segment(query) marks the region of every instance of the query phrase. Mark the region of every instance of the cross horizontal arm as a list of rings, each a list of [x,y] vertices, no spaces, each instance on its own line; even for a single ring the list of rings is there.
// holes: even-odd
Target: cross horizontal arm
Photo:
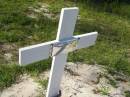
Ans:
[[[19,64],[21,65],[25,65],[35,62],[49,58],[49,56],[51,56],[55,50],[54,51],[55,47],[56,49],[56,50],[60,51],[62,48],[62,46],[63,45],[63,47],[65,48],[59,53],[66,53],[74,51],[74,50],[83,48],[88,47],[94,45],[98,34],[97,32],[93,32],[91,33],[84,34],[80,35],[77,35],[72,38],[68,40],[61,41],[59,42],[55,40],[56,41],[52,41],[44,43],[39,44],[26,47],[22,48],[19,49]],[[57,49],[55,46],[55,44],[58,44],[56,43],[62,44],[60,48],[59,46]],[[67,42],[69,43],[70,40],[70,43],[73,43],[71,44],[69,44],[66,46],[64,47],[64,42],[65,43],[67,43]]]
[[[84,34],[80,35],[77,35],[73,37],[78,39],[77,44],[76,50],[77,49],[79,49],[88,47],[94,45],[97,38],[98,32],[93,32]]]
[[[57,41],[52,41],[48,42],[39,44],[26,47],[22,48],[19,49],[19,64],[21,65],[25,65],[35,62],[45,59],[49,58],[51,49],[51,45],[55,43]]]

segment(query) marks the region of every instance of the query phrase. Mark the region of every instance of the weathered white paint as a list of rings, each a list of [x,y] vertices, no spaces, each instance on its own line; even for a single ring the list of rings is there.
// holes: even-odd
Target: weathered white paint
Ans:
[[[63,74],[65,63],[66,65],[67,55],[68,54],[66,54],[60,53],[62,54],[58,54],[58,55],[53,57],[52,65],[50,75],[49,82],[48,86],[47,93],[46,97],[54,97],[59,94],[60,86],[61,79]]]
[[[19,49],[19,63],[24,65],[28,64],[45,59],[47,59],[51,54],[52,56],[53,49],[54,51],[53,45],[58,43],[63,44],[66,42],[73,40],[73,39],[76,40],[76,47],[75,45],[74,50],[79,49],[83,48],[88,47],[95,44],[95,43],[97,36],[98,33],[96,32],[88,33],[86,34],[73,36],[74,29],[78,14],[78,8],[76,7],[72,8],[63,8],[61,12],[61,16],[60,18],[58,31],[56,40],[54,41],[44,43],[27,47]],[[60,88],[60,82],[64,71],[64,67],[66,63],[68,52],[61,52],[54,56],[53,57],[52,65],[51,69],[49,81],[47,92],[47,93],[46,97],[56,97],[54,96],[58,95]],[[73,49],[69,48],[71,49],[68,51],[73,51]],[[61,48],[63,47],[59,47],[57,50]],[[66,49],[68,49],[67,47]]]
[[[57,41],[50,41],[52,42],[48,42],[39,44],[26,47],[22,48],[19,49],[19,64],[21,65],[25,65],[35,62],[45,59],[49,58],[49,54],[51,49],[51,44],[55,43]]]
[[[97,32],[91,32],[93,33],[88,33],[80,35],[74,36],[75,38],[79,38],[77,45],[77,49],[85,48],[90,46],[94,45],[98,34]]]
[[[63,8],[61,12],[61,15],[59,23],[58,31],[57,36],[57,40],[61,40],[72,37],[73,35],[74,30],[76,21],[77,19],[78,12],[78,8],[76,7],[72,8]]]
[[[58,55],[57,55],[53,58],[51,71],[50,73],[50,77],[48,87],[47,93],[46,97],[53,97],[59,94],[60,86],[60,82],[63,74],[65,63],[66,65],[67,54],[61,53]],[[74,29],[77,18],[78,12],[78,8],[74,7],[76,8],[63,8],[61,12],[61,16],[60,18],[58,31],[57,35],[57,39],[55,40],[59,41],[70,38],[73,36]]]

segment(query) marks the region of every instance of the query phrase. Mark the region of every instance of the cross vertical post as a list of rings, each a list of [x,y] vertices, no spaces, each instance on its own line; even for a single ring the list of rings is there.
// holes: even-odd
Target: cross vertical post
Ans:
[[[50,75],[48,87],[47,92],[47,96],[45,97],[53,97],[59,94],[60,86],[60,82],[64,71],[64,67],[66,63],[67,58],[67,54],[61,53],[53,57],[52,65]],[[66,8],[62,9],[61,13],[61,17],[60,18],[58,31],[56,40],[59,41],[66,40],[64,39],[72,38],[75,26],[75,25],[77,18],[78,12],[78,8],[74,7],[76,8]]]

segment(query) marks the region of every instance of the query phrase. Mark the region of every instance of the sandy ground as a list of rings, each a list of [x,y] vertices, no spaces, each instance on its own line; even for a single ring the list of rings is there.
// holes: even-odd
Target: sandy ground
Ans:
[[[62,96],[60,97],[125,97],[123,92],[127,90],[130,91],[130,83],[126,81],[127,82],[122,81],[118,81],[116,82],[118,87],[116,88],[109,84],[109,80],[102,75],[103,74],[106,72],[105,69],[98,65],[89,65],[78,63],[79,64],[69,63],[66,66],[63,78],[62,79],[61,86],[61,90]],[[21,81],[2,91],[0,97],[44,97],[42,96],[38,96],[43,92],[44,94],[46,90],[43,90],[41,86],[32,78],[30,76],[24,75],[26,76],[23,76]],[[39,75],[39,79],[40,77],[44,79],[45,79],[49,77],[49,71],[47,71]],[[104,95],[104,93],[107,93],[107,95]],[[108,76],[113,77],[108,74]]]
[[[65,71],[61,86],[62,93],[62,97],[108,97],[106,96],[95,94],[94,94],[92,90],[95,88],[95,84],[93,83],[97,83],[99,79],[97,78],[100,77],[100,74],[96,74],[99,72],[100,72],[100,71],[99,67],[93,66],[89,65],[91,66],[87,66],[86,64],[77,64],[73,65],[73,63],[70,63],[68,67],[66,67],[66,71]],[[96,73],[95,75],[93,71],[93,69]],[[91,75],[93,72],[93,76]],[[75,67],[76,65],[76,69]],[[88,72],[90,73],[87,73]]]
[[[79,64],[70,63],[66,66],[66,70],[64,74],[61,86],[62,93],[62,97],[125,97],[124,94],[125,91],[130,91],[130,84],[129,82],[117,81],[117,88],[115,88],[111,85],[109,84],[109,80],[104,77],[104,75],[106,72],[106,70],[102,67],[98,65],[89,65],[78,63]],[[103,92],[107,93],[107,95],[104,95]],[[108,74],[107,76],[109,76],[113,78],[114,79],[113,77]],[[100,90],[102,91],[99,91]]]
[[[2,91],[1,95],[0,96],[1,97],[37,97],[39,94],[40,89],[41,91],[41,86],[39,86],[39,84],[34,81],[30,76],[24,75],[21,79],[21,81],[19,83],[15,84],[8,88]]]

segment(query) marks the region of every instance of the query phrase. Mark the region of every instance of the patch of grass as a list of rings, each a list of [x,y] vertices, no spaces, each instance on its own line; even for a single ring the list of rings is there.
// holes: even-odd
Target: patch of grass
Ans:
[[[103,95],[109,95],[109,88],[104,86],[102,86],[99,90],[99,92]]]
[[[2,90],[4,88],[11,86],[11,84],[15,83],[17,80],[19,76],[19,75],[23,73],[19,66],[13,65],[1,65],[0,68],[0,90]]]
[[[70,1],[70,0],[65,1],[63,0],[55,0],[57,1],[50,0],[47,0],[43,1],[50,5],[49,8],[50,11],[56,14],[60,12],[62,8],[67,7],[75,7],[75,3]]]
[[[111,79],[109,79],[110,86],[111,84],[113,87],[117,88],[117,84],[115,80]]]
[[[4,31],[0,33],[0,40],[2,43],[13,42],[24,40],[27,36],[22,32],[19,32],[19,29],[18,31],[16,30],[12,30],[14,31],[7,32],[5,31],[4,33]]]
[[[103,75],[107,78],[109,82],[107,82],[115,88],[117,88],[117,84],[116,80],[108,76],[108,74]]]
[[[110,72],[112,75],[113,70],[114,70],[118,72],[124,73],[128,75],[130,74],[130,66],[125,54],[123,55],[122,53],[122,55],[117,57],[115,60],[115,62],[111,63],[108,67],[109,74]]]
[[[50,58],[49,60],[40,61],[26,66],[24,67],[23,68],[24,72],[25,72],[32,75],[33,76],[38,76],[38,74],[42,73],[44,71],[50,68],[51,62]]]
[[[26,43],[30,43],[30,41],[45,41],[50,40],[55,38],[56,35],[51,35],[50,33],[54,34],[56,29],[55,24],[56,21],[52,21],[41,15],[39,15],[37,19],[31,18],[27,16],[28,7],[32,6],[36,6],[38,2],[37,0],[23,0],[25,1],[14,0],[10,1],[6,0],[7,1],[2,0],[0,4],[1,7],[0,12],[0,42],[5,43],[5,42],[8,43],[16,42],[25,43],[26,40]],[[32,37],[32,39],[28,38],[31,37]],[[48,38],[49,36],[49,39]]]
[[[128,10],[130,9],[130,5],[129,7],[130,2],[127,0],[81,0],[76,2],[83,4],[92,8],[93,9],[98,11],[99,12],[108,12],[108,13],[120,16],[124,18],[129,18],[130,13],[129,12]]]
[[[17,82],[18,78],[19,80],[20,75],[23,75],[25,73],[30,74],[32,76],[38,76],[38,74],[44,71],[45,71],[45,70],[50,68],[50,61],[48,60],[44,61],[41,61],[34,64],[23,67],[21,67],[17,64],[0,65],[0,90],[1,90],[12,85],[13,83]]]
[[[130,91],[125,91],[125,97],[130,97]]]
[[[49,80],[40,80],[37,82],[39,82],[41,86],[45,89],[47,89],[48,81]]]

